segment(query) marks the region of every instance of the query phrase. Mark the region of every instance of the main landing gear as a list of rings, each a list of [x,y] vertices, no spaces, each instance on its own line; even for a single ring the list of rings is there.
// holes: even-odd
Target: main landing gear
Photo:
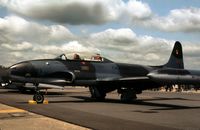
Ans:
[[[109,88],[109,89],[104,87],[98,86],[89,86],[89,88],[91,95],[92,98],[98,101],[102,101],[105,100],[106,94],[107,93],[111,91],[115,90],[115,88]],[[128,102],[135,101],[137,98],[136,94],[138,94],[142,92],[142,91],[137,90],[139,91],[134,90],[136,89],[128,88],[119,88],[117,92],[120,94],[121,94],[121,101],[124,102]]]
[[[120,98],[122,102],[128,102],[135,101],[137,99],[136,92],[134,89],[118,89],[118,93],[122,95],[121,96]]]
[[[99,86],[89,86],[89,89],[91,94],[91,98],[92,98],[98,101],[102,101],[105,100],[106,94],[105,90],[103,90],[103,88]]]

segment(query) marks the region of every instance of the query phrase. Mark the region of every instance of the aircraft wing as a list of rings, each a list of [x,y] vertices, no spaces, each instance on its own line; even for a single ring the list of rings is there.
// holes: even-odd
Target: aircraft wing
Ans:
[[[11,76],[11,78],[13,81],[25,83],[37,83],[52,84],[63,84],[71,82],[66,80],[65,79],[55,78],[29,78],[17,76]]]
[[[38,87],[40,90],[45,89],[59,89],[63,88],[63,87],[55,85],[48,84],[44,84],[40,83]],[[32,84],[28,83],[23,87],[31,89],[35,89],[35,86]]]
[[[98,82],[108,82],[106,81],[110,82],[108,81],[113,82],[118,81],[116,82],[121,81],[132,81],[143,80],[147,80],[150,78],[146,76],[142,76],[144,77],[127,77],[113,78],[109,78],[97,79]]]
[[[113,78],[101,79],[97,80],[98,85],[99,84],[103,84],[102,85],[104,84],[113,85],[111,84],[123,86],[125,87],[137,85],[134,87],[140,87],[140,85],[149,84],[147,83],[151,82],[150,78],[146,76],[140,76],[138,77],[129,77]]]
[[[128,77],[118,79],[121,81],[142,81],[149,80],[149,77],[145,76],[143,77]]]

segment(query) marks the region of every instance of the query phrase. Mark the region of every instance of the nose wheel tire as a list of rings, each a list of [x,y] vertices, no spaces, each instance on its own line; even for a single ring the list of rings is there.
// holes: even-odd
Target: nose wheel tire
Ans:
[[[44,96],[42,94],[38,93],[36,93],[35,95],[34,93],[33,100],[36,101],[38,103],[43,103],[44,99]]]

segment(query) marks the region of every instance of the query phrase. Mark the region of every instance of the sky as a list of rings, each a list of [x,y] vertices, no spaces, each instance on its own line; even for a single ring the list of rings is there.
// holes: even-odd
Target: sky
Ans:
[[[62,53],[99,53],[103,56],[113,61],[125,63],[151,65],[158,65],[165,64],[168,60],[175,41],[180,41],[183,46],[184,59],[185,63],[185,68],[190,69],[199,69],[200,63],[200,0],[58,0],[0,0],[0,65],[9,66],[15,63],[26,60],[49,58],[53,58]]]

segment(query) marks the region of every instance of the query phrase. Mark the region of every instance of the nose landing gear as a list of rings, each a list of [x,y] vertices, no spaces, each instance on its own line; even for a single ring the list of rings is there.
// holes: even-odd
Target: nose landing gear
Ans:
[[[34,93],[33,100],[36,101],[38,103],[43,103],[44,99],[43,93],[42,95],[38,90],[38,93],[37,91],[35,95]]]
[[[39,91],[38,86],[40,84],[37,83],[33,85],[35,85],[35,92],[36,92],[33,97],[33,100],[37,102],[39,104],[44,102],[44,95]]]

